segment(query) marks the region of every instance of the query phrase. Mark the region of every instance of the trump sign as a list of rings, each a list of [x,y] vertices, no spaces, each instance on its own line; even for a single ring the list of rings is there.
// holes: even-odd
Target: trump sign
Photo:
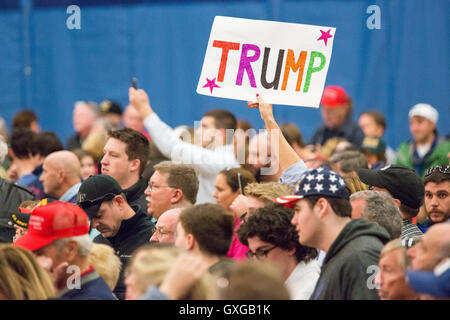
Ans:
[[[197,89],[197,93],[205,95],[249,101],[255,100],[256,92],[260,94],[267,103],[312,107],[318,108],[323,90],[331,57],[334,37],[336,29],[329,27],[246,19],[216,16],[214,20]]]

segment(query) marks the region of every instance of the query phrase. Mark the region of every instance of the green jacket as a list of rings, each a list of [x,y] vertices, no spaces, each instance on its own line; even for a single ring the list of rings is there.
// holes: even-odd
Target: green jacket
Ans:
[[[413,141],[408,141],[401,144],[398,149],[397,152],[396,164],[407,166],[416,170],[419,175],[424,176],[427,169],[434,166],[441,165],[449,163],[449,160],[447,156],[450,151],[450,141],[442,137],[439,137],[436,142],[436,145],[427,153],[423,159],[421,159],[415,154],[415,150]]]

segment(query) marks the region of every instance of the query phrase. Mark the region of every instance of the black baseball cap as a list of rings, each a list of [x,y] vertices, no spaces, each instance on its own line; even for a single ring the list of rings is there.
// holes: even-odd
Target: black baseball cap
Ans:
[[[90,219],[96,216],[99,209],[101,205],[104,201],[111,201],[114,197],[123,193],[122,189],[115,179],[110,176],[106,175],[92,175],[84,181],[80,187],[78,194],[77,200],[77,204],[85,211]]]
[[[111,113],[112,114],[122,115],[123,112],[121,107],[120,104],[114,101],[108,100],[104,100],[100,105],[101,112],[105,114]]]
[[[379,170],[365,169],[358,169],[358,175],[361,181],[367,185],[387,189],[394,198],[400,200],[404,205],[417,210],[422,205],[424,196],[424,186],[421,177],[412,169],[408,167],[399,165],[389,165]]]
[[[17,212],[13,212],[11,215],[11,218],[14,223],[15,224],[20,227],[27,229],[30,218],[30,212],[26,213],[18,211]]]

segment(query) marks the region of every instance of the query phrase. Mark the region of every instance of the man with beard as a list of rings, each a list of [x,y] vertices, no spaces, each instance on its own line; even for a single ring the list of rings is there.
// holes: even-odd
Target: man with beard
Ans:
[[[443,165],[429,168],[425,175],[424,181],[425,191],[425,197],[424,199],[426,210],[428,214],[428,218],[423,223],[418,225],[422,232],[426,232],[428,228],[434,224],[449,221],[450,217],[450,165]]]

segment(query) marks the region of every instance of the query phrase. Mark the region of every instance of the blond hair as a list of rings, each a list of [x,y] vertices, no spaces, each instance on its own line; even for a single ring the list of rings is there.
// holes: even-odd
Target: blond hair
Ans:
[[[346,175],[345,177],[344,175],[344,180],[348,189],[349,189],[351,195],[352,194],[362,191],[366,191],[369,190],[369,186],[363,183],[359,178],[359,177],[351,175]]]
[[[105,146],[108,139],[108,135],[107,132],[103,131],[94,131],[89,134],[83,142],[82,145],[82,150],[83,150],[89,153],[93,156],[94,160],[95,164],[96,163],[102,159],[104,146]]]
[[[248,260],[237,263],[232,266],[227,274],[216,282],[219,289],[219,296],[221,300],[290,300],[290,295],[284,284],[280,271],[273,265],[259,261],[252,260]]]
[[[127,271],[134,274],[136,278],[136,285],[142,296],[145,293],[149,286],[154,286],[159,287],[163,281],[166,275],[176,259],[183,251],[179,248],[171,245],[156,246],[152,245],[144,245],[136,250],[134,253]],[[184,300],[203,300],[212,299],[214,296],[214,292],[212,289],[212,276],[207,272],[184,296],[179,299]]]
[[[275,182],[269,182],[267,183],[250,183],[244,188],[244,192],[246,196],[252,196],[262,201],[267,204],[272,203],[275,198],[294,194],[294,186]]]
[[[323,158],[328,159],[330,158],[333,152],[336,148],[339,143],[341,142],[348,141],[344,138],[342,137],[334,137],[329,139],[325,142],[320,150],[320,154]]]
[[[388,242],[383,248],[380,254],[380,260],[388,253],[393,251],[395,250],[399,250],[400,252],[400,263],[404,271],[406,269],[407,263],[407,249],[404,247],[400,238],[398,238]]]
[[[88,263],[94,266],[99,275],[104,279],[111,291],[114,290],[118,280],[121,268],[121,261],[115,253],[113,248],[107,245],[103,244],[93,243],[91,250],[88,256]]]
[[[0,294],[11,300],[45,300],[55,296],[56,292],[53,284],[49,275],[39,264],[31,252],[19,247],[13,246],[9,244],[0,244]]]

